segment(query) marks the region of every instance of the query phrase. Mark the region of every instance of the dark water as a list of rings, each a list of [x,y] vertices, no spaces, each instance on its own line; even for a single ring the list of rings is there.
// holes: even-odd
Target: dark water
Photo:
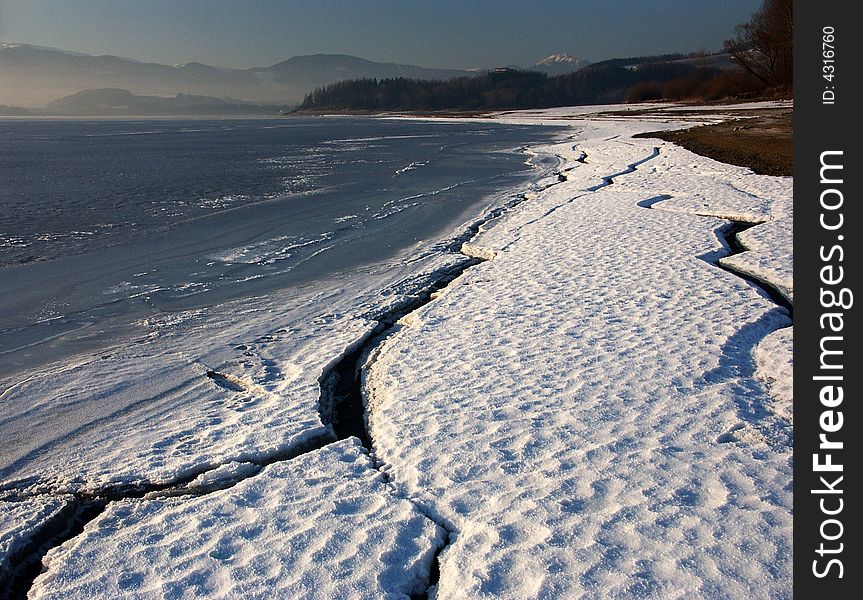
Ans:
[[[146,311],[171,312],[206,306],[325,278],[331,272],[345,273],[439,238],[494,196],[538,174],[518,148],[548,139],[555,130],[486,123],[451,123],[349,118],[295,118],[278,120],[66,121],[0,121],[0,354],[9,365],[30,366],[44,360],[40,347],[79,330],[110,321],[117,327]],[[104,329],[101,342],[113,335]]]

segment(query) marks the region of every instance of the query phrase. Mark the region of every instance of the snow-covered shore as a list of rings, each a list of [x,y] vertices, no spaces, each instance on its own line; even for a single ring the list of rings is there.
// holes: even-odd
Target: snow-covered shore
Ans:
[[[318,419],[321,371],[374,329],[378,322],[335,310],[318,324],[331,333],[327,342],[297,335],[290,322],[255,333],[241,314],[212,339],[214,346],[236,348],[236,356],[214,352],[199,366],[217,368],[230,378],[192,378],[181,369],[153,380],[152,401],[129,409],[129,436],[145,436],[145,444],[96,438],[68,452],[85,459],[74,468],[48,462],[38,478],[22,479],[23,465],[8,478],[23,495],[0,503],[4,515],[40,494],[179,480],[214,469],[183,488],[113,502],[82,533],[49,552],[30,597],[267,597],[275,590],[290,597],[401,597],[430,591],[438,597],[656,597],[774,598],[791,596],[791,504],[790,317],[761,290],[732,270],[767,283],[792,302],[791,179],[761,176],[707,159],[658,140],[631,138],[632,134],[687,124],[672,114],[624,117],[581,107],[500,116],[509,122],[568,122],[573,127],[571,140],[530,152],[560,157],[559,176],[549,177],[515,208],[485,224],[464,251],[481,260],[374,343],[363,375],[373,462],[351,439],[329,444],[335,434]],[[146,378],[151,357],[134,372],[113,373],[112,362],[70,366],[58,379],[28,382],[6,396],[58,389],[74,401],[124,392],[124,377]],[[739,237],[747,251],[728,258],[725,218],[757,224]],[[220,381],[218,400],[236,407],[228,420],[218,408],[196,405]],[[189,414],[165,415],[158,410],[160,398],[181,397]],[[429,278],[463,260],[453,255],[432,261]],[[278,311],[274,305],[244,316],[259,324]],[[442,547],[439,581],[430,580],[434,555]],[[178,339],[171,351],[183,357],[194,353]],[[38,447],[21,464],[39,464]],[[153,425],[145,434],[134,431],[143,422]],[[719,118],[707,111],[698,122]],[[222,474],[230,483],[211,485]]]
[[[356,439],[347,439],[291,460],[274,465],[229,489],[195,498],[171,498],[117,501],[75,540],[49,555],[47,574],[38,579],[30,595],[41,598],[115,598],[121,597],[218,598],[297,598],[406,597],[425,588],[435,549],[442,542],[443,531],[406,501],[394,497]]]
[[[790,396],[768,392],[791,384],[781,365],[790,363],[790,336],[768,338],[774,362],[756,359],[765,336],[790,325],[789,314],[753,285],[720,267],[720,263],[769,283],[791,299],[791,181],[721,164],[657,140],[631,138],[632,134],[656,128],[656,124],[618,118],[577,121],[574,140],[545,150],[565,158],[563,182],[546,190],[471,242],[495,258],[470,270],[433,303],[416,312],[373,358],[366,380],[375,450],[403,494],[411,497],[457,534],[442,554],[438,598],[653,597],[777,598],[791,596],[791,465]],[[739,241],[752,250],[729,258],[721,217],[760,223]]]

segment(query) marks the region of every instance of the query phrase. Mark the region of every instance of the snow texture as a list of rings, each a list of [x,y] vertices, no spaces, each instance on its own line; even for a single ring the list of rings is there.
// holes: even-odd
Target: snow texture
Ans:
[[[576,139],[544,150],[562,156],[565,181],[540,192],[470,242],[496,256],[466,272],[431,303],[411,315],[370,360],[366,385],[375,450],[398,486],[456,533],[442,555],[438,598],[522,598],[565,597],[610,598],[782,598],[791,596],[791,433],[786,411],[777,407],[757,377],[754,351],[765,335],[791,324],[787,313],[753,285],[716,265],[729,252],[720,234],[728,225],[721,217],[774,223],[790,229],[791,182],[715,162],[659,140],[631,139],[631,134],[656,128],[653,122],[575,116]],[[763,253],[772,273],[790,273],[790,246],[771,254],[771,240],[791,240],[783,230],[757,238],[753,231],[748,240]],[[774,365],[764,365],[762,377],[783,376]],[[788,348],[785,336],[775,343]]]
[[[772,410],[790,422],[793,418],[792,406],[793,402],[793,355],[791,351],[793,344],[793,328],[789,327],[774,332],[766,336],[758,345],[755,350],[756,374],[760,379],[766,382],[771,395],[775,400],[775,405]]]
[[[14,502],[0,501],[0,591],[6,586],[10,577],[9,564],[12,559],[25,553],[29,547],[40,543],[33,538],[39,535],[46,523],[57,517],[72,510],[71,496],[45,496],[30,498]]]
[[[162,485],[182,480],[232,461],[262,463],[335,439],[331,429],[322,425],[319,414],[320,376],[332,362],[377,325],[372,315],[383,312],[442,269],[450,268],[456,260],[452,255],[365,272],[363,280],[334,276],[327,290],[296,288],[248,303],[237,302],[169,316],[155,315],[147,321],[151,336],[137,343],[47,369],[7,388],[0,396],[0,423],[5,431],[0,441],[6,462],[0,465],[0,499],[6,489],[10,494],[99,492],[143,485]]]
[[[46,556],[47,571],[37,579],[30,593],[30,599],[149,598],[323,598],[405,598],[425,588],[435,548],[443,544],[443,531],[420,513],[409,501],[395,499],[356,438],[350,438],[287,462],[271,465],[258,475],[229,489],[194,498],[119,501],[112,504],[75,539]]]
[[[336,357],[350,340],[364,331],[364,324],[348,322],[324,344],[315,339],[315,351],[308,350],[303,342],[292,344],[298,360],[289,365],[290,369],[242,355],[250,348],[267,358],[266,349],[287,334],[268,336],[241,345],[247,350],[235,350],[236,358],[219,364],[219,371],[237,373],[247,384],[206,377],[209,364],[182,348],[146,344],[112,352],[109,357],[92,359],[46,373],[44,377],[32,379],[5,394],[11,407],[21,398],[38,398],[29,404],[28,413],[40,414],[43,404],[62,414],[66,406],[88,420],[80,423],[70,419],[52,430],[37,433],[55,436],[34,447],[31,440],[20,440],[20,459],[6,468],[8,474],[26,473],[26,478],[6,484],[10,487],[72,491],[95,490],[113,485],[171,481],[193,472],[206,470],[229,460],[260,460],[330,435],[319,419],[317,408],[320,353]],[[100,418],[80,409],[90,403]],[[9,419],[24,420],[30,414],[18,414]],[[200,336],[191,336],[200,344]],[[177,340],[180,345],[192,341]],[[277,368],[280,376],[272,377]]]
[[[784,216],[775,220],[750,228],[738,234],[739,241],[748,251],[721,259],[722,264],[736,271],[750,276],[774,287],[788,302],[793,303],[793,257],[792,216]]]

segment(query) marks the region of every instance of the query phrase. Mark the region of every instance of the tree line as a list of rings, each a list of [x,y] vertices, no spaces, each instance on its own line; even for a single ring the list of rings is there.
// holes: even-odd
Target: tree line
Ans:
[[[339,82],[318,88],[306,96],[298,110],[366,110],[371,111],[394,110],[410,111],[427,110],[493,110],[539,108],[573,105],[615,103],[625,101],[628,90],[641,81],[665,82],[692,76],[694,72],[708,71],[715,76],[715,70],[711,68],[665,62],[634,65],[618,64],[613,63],[598,63],[569,74],[550,77],[542,73],[507,69],[492,71],[473,77],[463,77],[442,81],[419,80],[402,78],[384,79],[358,79]]]
[[[316,111],[352,110],[367,111],[440,111],[501,110],[644,101],[693,99],[710,100],[732,97],[756,97],[767,94],[790,96],[792,83],[793,0],[766,0],[749,22],[738,25],[733,38],[725,42],[725,50],[733,59],[738,68],[721,70],[691,56],[675,55],[610,60],[590,65],[573,73],[550,77],[542,73],[501,68],[478,76],[435,81],[400,78],[388,79],[359,79],[339,82],[319,88],[307,95],[297,110]]]

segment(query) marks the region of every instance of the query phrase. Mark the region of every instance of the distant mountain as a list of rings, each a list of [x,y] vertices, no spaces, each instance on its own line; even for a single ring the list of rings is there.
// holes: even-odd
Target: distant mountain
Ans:
[[[471,74],[462,70],[436,69],[390,63],[379,63],[356,57],[338,54],[317,54],[294,57],[267,68],[250,70],[255,77],[275,85],[298,87],[310,91],[317,87],[344,80],[368,78],[395,78],[400,77],[425,80],[443,80]]]
[[[295,57],[271,66],[248,69],[228,69],[193,63],[174,66],[142,62],[110,55],[94,56],[23,44],[0,43],[0,103],[28,107],[41,107],[52,101],[85,89],[124,89],[135,95],[171,97],[180,94],[235,98],[243,101],[285,105],[299,104],[307,93],[318,87],[346,79],[406,77],[421,79],[444,79],[472,74],[467,71],[423,68],[415,66],[375,62],[344,55],[316,55]]]
[[[267,115],[274,116],[279,114],[279,107],[228,99],[222,99],[205,96],[180,94],[170,98],[147,96],[137,96],[124,89],[107,88],[85,90],[49,103],[41,114],[80,116],[122,116],[126,115],[147,116],[216,115]]]
[[[564,74],[574,72],[590,64],[587,60],[576,58],[567,54],[554,54],[545,58],[534,65],[528,68],[528,70],[542,72],[551,76]]]
[[[94,56],[74,54],[55,49],[16,44],[0,44],[0,103],[31,107],[41,107],[51,101],[85,89],[100,88],[119,88],[129,90],[135,94],[158,96],[172,96],[178,93],[199,94],[218,97],[239,97],[244,100],[266,100],[260,85],[251,75],[237,77],[203,65],[185,65],[177,67],[141,62],[114,56]],[[245,91],[249,92],[244,96],[239,96]]]
[[[0,116],[24,116],[29,114],[28,110],[23,108],[12,106],[0,105]]]

